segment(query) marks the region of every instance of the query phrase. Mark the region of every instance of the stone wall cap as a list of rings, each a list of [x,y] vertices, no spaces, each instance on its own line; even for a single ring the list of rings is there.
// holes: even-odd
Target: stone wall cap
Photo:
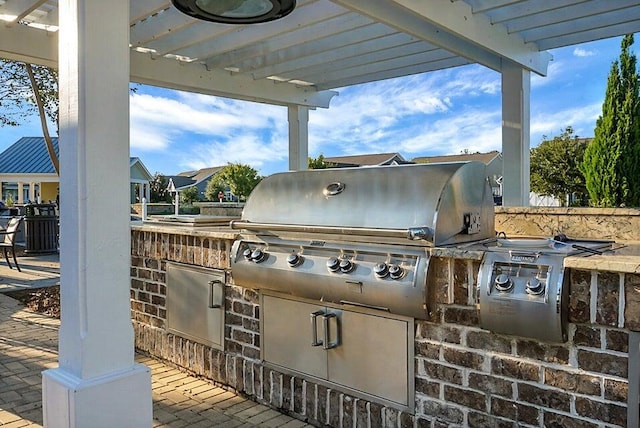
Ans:
[[[561,215],[587,215],[592,216],[596,215],[617,216],[640,216],[640,208],[609,208],[587,207],[511,207],[495,206],[495,214],[503,213],[506,214],[538,214]]]
[[[625,273],[640,273],[640,255],[623,255],[615,254],[594,255],[589,257],[570,256],[566,258],[563,265],[567,268],[594,271],[603,271]]]
[[[162,233],[183,235],[213,238],[235,240],[240,236],[239,232],[232,230],[229,226],[219,227],[202,227],[178,226],[163,224],[154,224],[138,222],[131,224],[131,229],[137,231]]]

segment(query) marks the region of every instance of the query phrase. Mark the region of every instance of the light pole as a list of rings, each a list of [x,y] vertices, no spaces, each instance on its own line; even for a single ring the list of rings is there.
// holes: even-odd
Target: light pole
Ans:
[[[172,178],[170,178],[167,190],[170,194],[175,194],[174,197],[174,212],[175,216],[179,216],[179,192],[176,188]]]

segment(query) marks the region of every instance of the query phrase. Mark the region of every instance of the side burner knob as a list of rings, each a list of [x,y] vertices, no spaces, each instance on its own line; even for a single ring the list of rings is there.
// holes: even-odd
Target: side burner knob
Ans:
[[[389,274],[391,278],[392,279],[396,280],[402,278],[404,274],[404,272],[403,268],[398,265],[394,264],[393,264],[389,266]]]
[[[347,259],[344,259],[340,261],[339,265],[340,271],[344,273],[348,273],[352,271],[353,270],[355,266],[351,261]]]
[[[251,254],[251,260],[257,263],[261,263],[262,262],[266,259],[267,255],[263,250],[259,249],[255,249]]]
[[[504,274],[499,274],[495,279],[495,287],[498,291],[503,292],[509,292],[513,287],[513,282],[509,277],[508,275]]]
[[[539,295],[543,292],[545,288],[544,283],[535,278],[534,278],[527,281],[526,286],[526,291],[528,294],[535,295]]]
[[[379,278],[385,278],[389,273],[389,269],[386,263],[381,263],[376,264],[373,269],[374,270],[374,274]]]
[[[326,265],[328,270],[332,272],[336,272],[341,269],[340,268],[340,262],[338,258],[336,257],[331,257],[327,260]]]
[[[303,261],[303,257],[296,253],[292,253],[288,255],[286,260],[287,264],[291,267],[295,267],[299,266],[302,262]]]

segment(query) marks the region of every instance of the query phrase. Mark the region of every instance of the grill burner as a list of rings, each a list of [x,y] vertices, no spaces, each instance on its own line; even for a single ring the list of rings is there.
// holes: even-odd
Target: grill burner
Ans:
[[[276,174],[266,178],[255,188],[246,204],[240,221],[232,222],[232,228],[243,229],[242,238],[233,244],[231,263],[235,283],[250,288],[271,290],[320,301],[367,307],[417,318],[427,318],[426,286],[429,257],[428,247],[472,242],[494,237],[494,212],[492,194],[483,163],[471,162],[302,171]]]
[[[568,286],[563,264],[566,256],[589,256],[595,254],[601,254],[611,248],[612,243],[608,241],[592,241],[572,240],[563,235],[558,235],[552,239],[542,238],[498,239],[496,245],[488,247],[481,265],[478,280],[477,300],[479,305],[481,327],[494,332],[533,338],[555,342],[563,342],[567,340],[566,326],[567,322]]]

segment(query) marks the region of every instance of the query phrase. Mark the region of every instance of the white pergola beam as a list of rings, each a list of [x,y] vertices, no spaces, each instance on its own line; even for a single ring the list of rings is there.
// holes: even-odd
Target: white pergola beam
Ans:
[[[42,30],[30,28],[22,25],[16,25],[9,27],[0,24],[0,57],[11,60],[27,62],[57,68],[58,36],[57,32],[49,32]]]
[[[328,108],[330,101],[337,93],[333,91],[318,91],[312,87],[301,87],[291,84],[269,80],[258,81],[247,75],[241,74],[235,74],[222,70],[208,70],[200,64],[183,64],[178,61],[163,58],[153,59],[147,54],[131,52],[131,80],[140,83],[168,88],[250,101],[280,105],[295,104],[312,108]]]
[[[284,51],[277,51],[266,56],[264,60],[252,67],[252,75],[257,79],[273,75],[286,76],[286,73],[311,67],[326,66],[337,68],[333,65],[334,61],[358,57],[364,52],[374,52],[396,47],[399,56],[408,49],[412,49],[418,43],[423,51],[426,45],[419,41],[406,45],[411,42],[411,37],[407,35],[386,27],[372,25],[366,30],[362,28],[312,42],[312,46],[307,46],[305,50],[306,55],[296,54],[296,49],[288,49]],[[353,43],[349,44],[338,43],[346,37]],[[241,63],[240,67],[244,70],[245,63]]]
[[[256,67],[272,65],[282,60],[293,59],[301,55],[311,55],[320,49],[324,50],[339,46],[343,37],[347,37],[355,43],[362,38],[368,38],[374,23],[368,18],[353,14],[339,16],[322,23],[264,40],[258,42],[252,45],[208,58],[204,61],[209,68],[223,68],[229,65],[239,65],[241,70]],[[336,34],[336,29],[347,29]],[[312,43],[311,47],[307,43]]]
[[[359,75],[355,74],[348,76],[342,76],[337,80],[330,80],[318,85],[318,88],[332,88],[348,86],[387,79],[422,73],[466,65],[471,62],[465,58],[453,56],[453,57],[421,64],[414,65],[403,68],[391,69],[384,71],[380,71],[373,73]]]
[[[337,3],[398,29],[407,32],[428,42],[446,49],[455,54],[500,72],[501,59],[507,59],[526,69],[545,76],[551,55],[545,52],[538,52],[537,47],[526,43],[515,34],[509,34],[504,26],[492,24],[484,14],[474,14],[470,6],[464,1],[449,2],[445,5],[439,0],[331,0]]]
[[[138,52],[131,50],[130,55],[131,73],[130,77],[131,81],[163,87],[237,99],[280,105],[298,104],[313,108],[328,108],[330,101],[337,93],[333,91],[318,91],[312,87],[300,87],[290,84],[268,80],[258,81],[247,75],[233,75],[229,72],[217,70],[207,71],[205,67],[199,64],[186,64],[175,60],[163,58],[154,59],[148,54]],[[58,68],[58,33],[35,29],[24,26],[14,26],[10,28],[0,25],[0,57],[12,60],[28,62]]]
[[[298,6],[285,20],[266,25],[230,26],[231,30],[217,37],[213,41],[194,47],[185,48],[175,53],[201,59],[205,57],[214,58],[218,55],[247,46],[284,34],[290,35],[290,27],[302,29],[332,18],[338,17],[346,13],[344,8],[331,3],[314,2],[306,5]]]

